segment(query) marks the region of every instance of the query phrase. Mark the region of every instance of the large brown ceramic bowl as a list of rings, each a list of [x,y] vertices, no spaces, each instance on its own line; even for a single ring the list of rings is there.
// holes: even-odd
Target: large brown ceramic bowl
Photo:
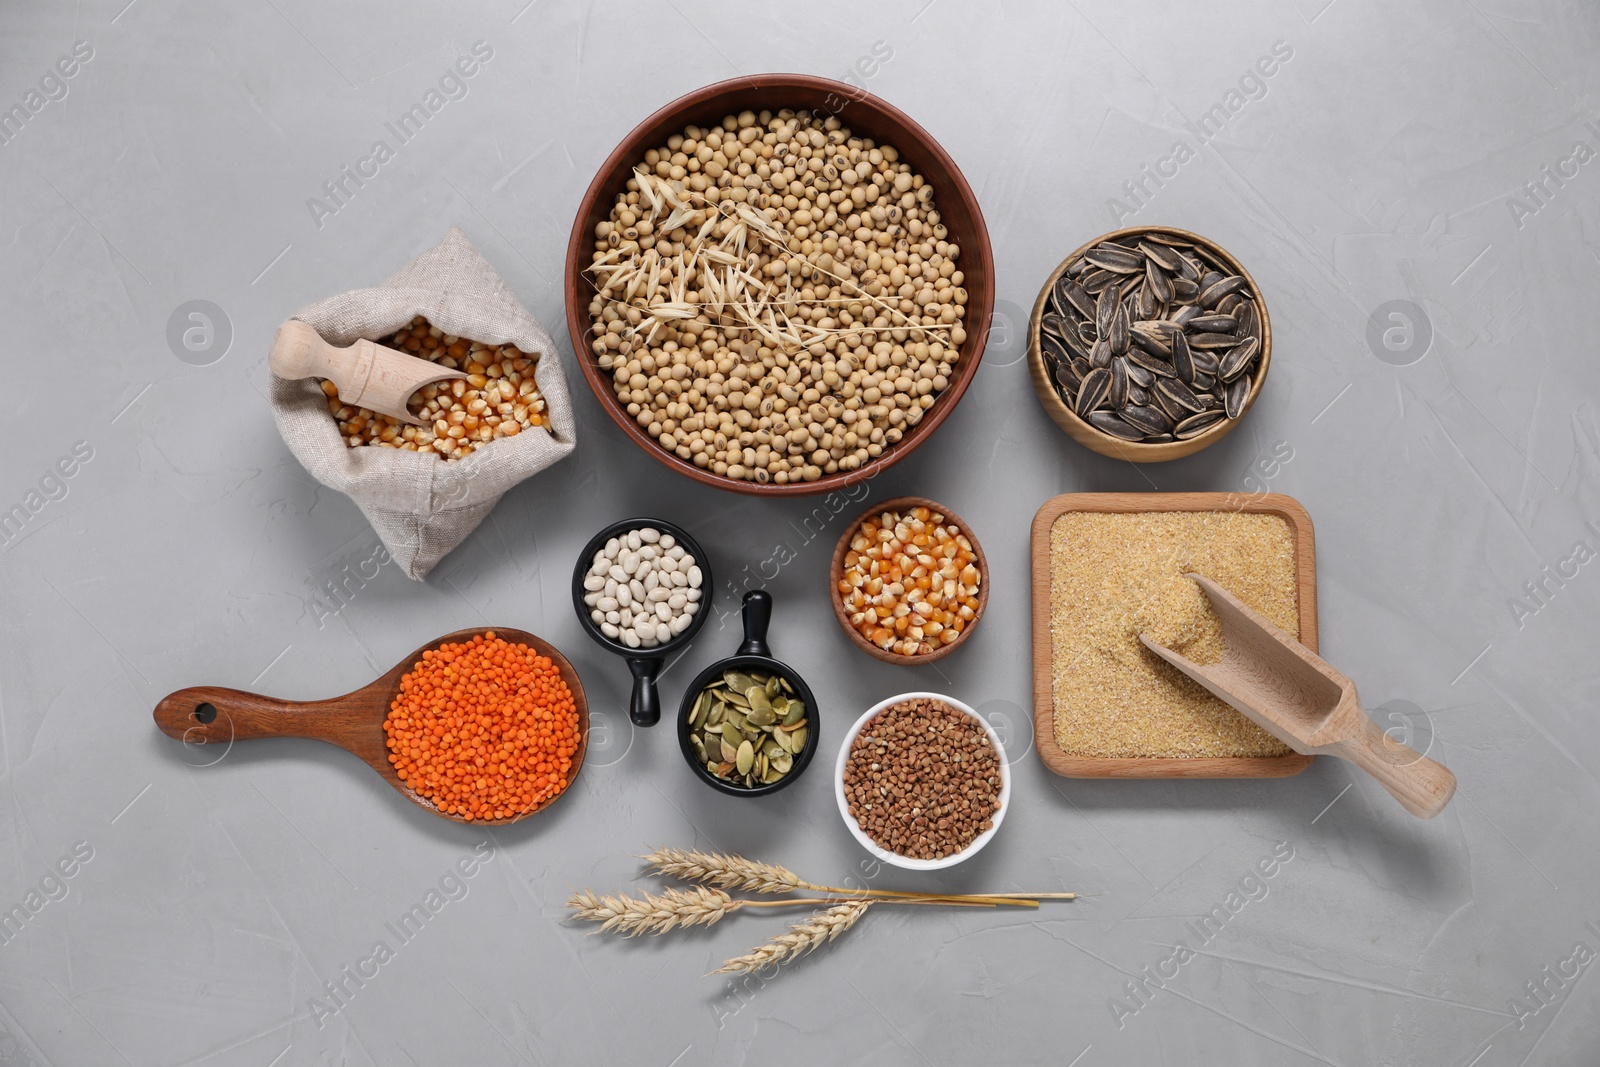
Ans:
[[[979,367],[994,302],[994,268],[989,239],[976,197],[952,159],[920,125],[892,105],[843,82],[800,74],[763,74],[729,80],[699,89],[664,106],[637,126],[607,158],[588,188],[573,225],[566,259],[565,308],[572,343],[583,374],[602,407],[622,431],[657,461],[697,481],[738,492],[774,496],[822,493],[867,480],[907,456],[933,433],[956,406]],[[953,379],[920,421],[901,440],[855,470],[782,485],[731,479],[698,467],[661,447],[626,411],[615,395],[609,374],[599,367],[590,344],[590,302],[594,289],[585,270],[591,261],[595,229],[605,219],[647,150],[661,145],[688,125],[713,126],[732,113],[788,109],[834,113],[851,133],[890,146],[934,187],[936,207],[952,241],[961,248],[959,262],[968,294],[963,324],[968,336],[961,345]]]

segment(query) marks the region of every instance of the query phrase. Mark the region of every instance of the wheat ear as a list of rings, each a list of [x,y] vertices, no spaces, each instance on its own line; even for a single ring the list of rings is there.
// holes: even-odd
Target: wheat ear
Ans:
[[[852,900],[816,913],[805,921],[794,925],[789,931],[757,947],[745,955],[730,959],[710,974],[735,973],[753,973],[769,965],[775,965],[808,953],[827,941],[832,941],[851,927],[874,902],[870,900]]]

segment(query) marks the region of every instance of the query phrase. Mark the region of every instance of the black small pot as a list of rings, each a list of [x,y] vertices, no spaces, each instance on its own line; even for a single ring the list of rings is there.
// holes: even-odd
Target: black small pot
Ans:
[[[603,529],[585,545],[575,566],[571,586],[573,604],[581,625],[594,641],[607,650],[626,659],[634,680],[629,710],[631,722],[642,727],[654,726],[660,719],[660,702],[655,680],[670,655],[686,647],[703,626],[710,612],[714,586],[708,557],[693,537],[676,525],[654,518],[641,517],[619,521]],[[591,617],[589,608],[584,602],[584,582],[597,552],[612,538],[644,527],[651,527],[670,535],[695,559],[702,575],[700,608],[684,631],[667,642],[648,649],[628,647],[625,643],[607,637]]]
[[[770,594],[763,590],[754,590],[745,594],[742,613],[744,640],[734,656],[715,662],[696,676],[685,691],[678,717],[678,738],[685,760],[699,779],[720,792],[738,797],[758,797],[772,794],[788,786],[800,776],[809,765],[819,745],[820,723],[816,698],[804,681],[792,668],[772,658],[766,640],[773,602]],[[709,683],[725,672],[733,669],[756,670],[780,676],[790,683],[808,710],[808,744],[794,759],[790,772],[774,783],[748,787],[731,784],[712,774],[701,765],[690,742],[689,715],[698,696]]]

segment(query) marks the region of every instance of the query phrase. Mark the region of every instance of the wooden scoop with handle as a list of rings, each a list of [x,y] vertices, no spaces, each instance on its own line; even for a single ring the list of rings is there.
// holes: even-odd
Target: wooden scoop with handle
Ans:
[[[407,401],[419,388],[437,381],[467,378],[466,374],[362,338],[348,347],[337,347],[324,340],[310,324],[292,318],[280,326],[267,362],[274,375],[289,381],[318,376],[334,382],[343,403],[366,408],[418,427],[424,424],[407,409]]]
[[[1337,756],[1350,761],[1372,776],[1412,814],[1422,818],[1434,817],[1449,803],[1457,784],[1449,769],[1389,737],[1363,710],[1353,681],[1207,577],[1189,573],[1209,599],[1222,625],[1227,648],[1223,660],[1203,667],[1140,634],[1144,645],[1299,753]]]
[[[398,792],[433,814],[455,821],[491,826],[512,823],[540,811],[570,791],[583,763],[588,739],[589,711],[580,679],[569,661],[553,646],[532,634],[511,628],[482,627],[445,634],[406,657],[378,679],[351,693],[323,700],[303,702],[289,701],[232,689],[210,686],[191,687],[167,695],[154,709],[154,720],[163,733],[188,745],[222,745],[212,764],[221,760],[233,742],[270,737],[310,738],[342,747],[364,761]],[[525,644],[553,661],[572,694],[578,717],[579,739],[568,774],[568,788],[531,808],[499,820],[469,819],[445,812],[402,781],[390,761],[384,724],[403,677],[422,657],[423,652],[448,643],[470,641],[473,636],[490,630],[512,644]]]

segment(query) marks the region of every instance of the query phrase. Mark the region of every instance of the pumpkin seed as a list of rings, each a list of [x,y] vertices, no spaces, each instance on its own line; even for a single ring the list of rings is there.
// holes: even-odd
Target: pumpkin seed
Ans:
[[[793,684],[781,675],[760,671],[729,671],[706,685],[690,707],[688,738],[696,757],[709,774],[747,788],[778,782],[793,769],[793,757],[805,745],[807,719],[805,703],[796,697]]]

